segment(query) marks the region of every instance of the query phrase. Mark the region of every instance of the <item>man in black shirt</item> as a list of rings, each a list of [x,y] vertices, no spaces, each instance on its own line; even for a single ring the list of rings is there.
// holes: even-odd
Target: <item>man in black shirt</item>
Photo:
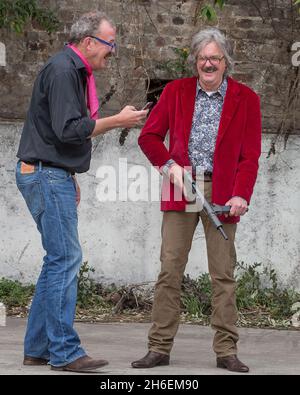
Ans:
[[[17,184],[36,223],[42,239],[42,243],[46,253],[29,315],[24,345],[24,365],[42,365],[50,363],[51,369],[84,372],[105,366],[108,362],[104,360],[95,360],[87,356],[73,327],[77,294],[77,276],[82,260],[82,253],[77,230],[77,205],[80,199],[79,187],[75,179],[75,173],[85,172],[89,169],[91,157],[91,138],[118,127],[131,128],[146,117],[147,111],[137,111],[133,106],[126,106],[119,114],[98,120],[98,102],[93,71],[104,68],[108,57],[115,52],[116,28],[104,13],[92,12],[81,17],[71,28],[70,44],[61,52],[54,56],[44,65],[35,82],[31,102],[23,130],[17,155],[19,159],[16,171]]]

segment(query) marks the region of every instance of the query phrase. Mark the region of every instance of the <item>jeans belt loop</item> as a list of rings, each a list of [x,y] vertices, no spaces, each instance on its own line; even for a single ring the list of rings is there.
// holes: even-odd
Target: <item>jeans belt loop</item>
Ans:
[[[39,163],[38,167],[39,165],[39,172],[43,171],[42,170],[42,161],[37,162]]]

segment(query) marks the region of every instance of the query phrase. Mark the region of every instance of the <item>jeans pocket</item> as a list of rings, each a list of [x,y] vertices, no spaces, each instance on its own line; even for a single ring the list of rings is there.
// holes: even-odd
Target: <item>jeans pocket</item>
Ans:
[[[45,208],[43,195],[41,190],[41,186],[39,182],[36,181],[31,183],[23,184],[18,183],[17,186],[23,197],[31,214],[35,221],[36,221],[39,216],[44,210]]]

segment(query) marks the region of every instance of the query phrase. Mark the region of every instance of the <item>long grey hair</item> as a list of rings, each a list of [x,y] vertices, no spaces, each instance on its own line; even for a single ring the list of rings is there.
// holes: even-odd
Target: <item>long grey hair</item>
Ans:
[[[221,31],[216,28],[209,28],[199,32],[193,36],[190,50],[190,54],[188,58],[188,62],[192,65],[195,71],[197,71],[197,57],[200,51],[209,43],[214,42],[219,46],[224,55],[227,67],[225,71],[225,76],[233,72],[234,62],[232,58],[232,49],[231,45],[229,41]]]

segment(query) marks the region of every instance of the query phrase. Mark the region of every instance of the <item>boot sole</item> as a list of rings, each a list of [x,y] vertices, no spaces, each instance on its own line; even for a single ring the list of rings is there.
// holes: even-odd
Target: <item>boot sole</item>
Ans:
[[[108,365],[108,362],[100,364],[96,366],[79,369],[74,369],[63,366],[59,367],[51,366],[51,370],[58,371],[67,371],[80,373],[84,373],[93,372],[100,368],[104,367],[104,366]]]
[[[41,358],[28,357],[24,357],[23,361],[23,365],[26,366],[38,366],[47,365],[49,361],[49,360]]]
[[[248,373],[249,371],[249,369],[242,370],[238,370],[230,369],[224,364],[220,363],[217,363],[217,368],[227,369],[228,371],[240,373]]]
[[[143,365],[145,366],[136,366],[132,365],[133,368],[145,369],[149,368],[153,368],[157,366],[168,366],[169,364],[169,360],[167,361],[162,361],[154,365],[147,366]]]

